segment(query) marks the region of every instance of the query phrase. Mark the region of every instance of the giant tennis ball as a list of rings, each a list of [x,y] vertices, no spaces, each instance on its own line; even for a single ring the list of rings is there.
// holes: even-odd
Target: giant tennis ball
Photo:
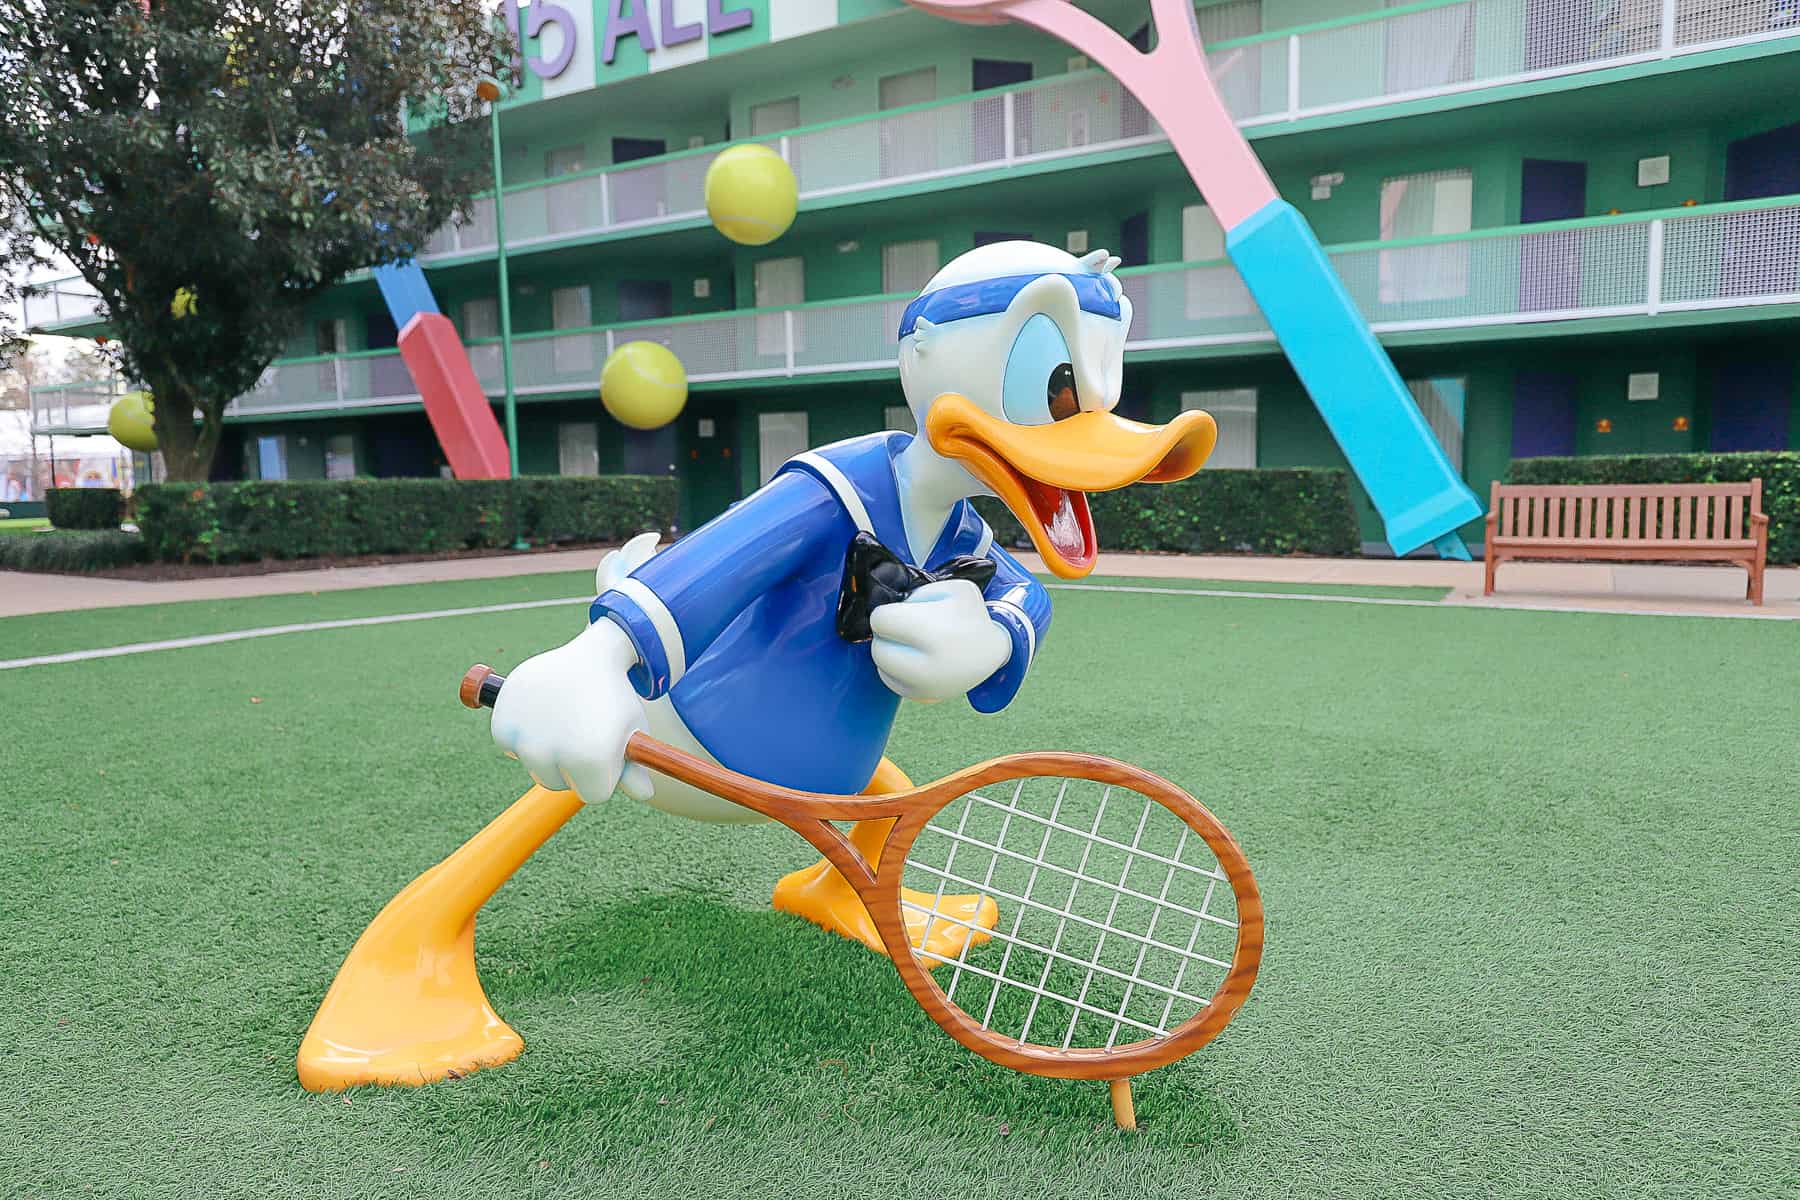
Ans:
[[[106,427],[113,438],[131,450],[147,453],[157,450],[158,442],[153,422],[153,400],[150,392],[134,391],[124,395],[111,406]]]
[[[727,149],[713,160],[705,174],[704,191],[707,212],[715,227],[730,240],[745,245],[765,245],[787,232],[797,212],[797,182],[789,165],[773,150],[762,144],[744,144]]]
[[[686,373],[679,359],[661,343],[639,340],[619,345],[607,358],[601,371],[601,401],[606,410],[621,423],[634,429],[647,430],[658,428],[674,420],[684,407],[688,388]]]

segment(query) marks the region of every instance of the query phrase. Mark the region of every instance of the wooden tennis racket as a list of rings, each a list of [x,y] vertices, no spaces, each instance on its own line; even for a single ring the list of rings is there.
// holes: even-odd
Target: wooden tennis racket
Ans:
[[[841,872],[859,894],[908,990],[934,1021],[965,1047],[1003,1066],[1045,1076],[1109,1081],[1118,1123],[1135,1128],[1129,1079],[1197,1051],[1220,1032],[1244,1003],[1257,973],[1263,945],[1263,907],[1250,867],[1230,833],[1204,806],[1167,780],[1117,760],[1075,753],[1016,754],[972,766],[921,788],[873,796],[826,795],[775,786],[711,764],[638,732],[627,742],[627,758],[780,822],[801,835]],[[832,822],[891,819],[893,824],[872,865]],[[494,705],[505,678],[477,665],[462,680],[460,699],[471,708]],[[933,953],[915,947],[940,928],[959,932],[956,953]],[[999,905],[969,902],[960,892],[989,897]]]

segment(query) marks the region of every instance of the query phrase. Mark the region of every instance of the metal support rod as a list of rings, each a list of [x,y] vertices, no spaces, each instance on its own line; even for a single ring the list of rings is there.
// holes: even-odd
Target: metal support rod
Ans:
[[[499,116],[499,100],[490,102],[490,120],[494,182],[494,204],[499,300],[499,313],[502,351],[504,420],[509,453],[510,476],[517,479],[519,473],[519,458],[516,405],[514,383],[509,273],[504,230],[503,174]]]

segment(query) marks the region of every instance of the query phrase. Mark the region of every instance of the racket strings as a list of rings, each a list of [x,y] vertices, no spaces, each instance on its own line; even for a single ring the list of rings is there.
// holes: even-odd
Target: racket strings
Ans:
[[[961,942],[955,954],[916,950],[922,964],[934,969],[949,1001],[986,1029],[1018,1044],[1110,1049],[1121,1040],[1163,1037],[1205,1007],[1233,963],[1237,928],[1234,893],[1204,840],[1170,809],[1131,790],[1075,778],[1039,777],[1018,780],[1005,796],[974,792],[948,805],[919,833],[907,857],[905,883],[914,890],[901,902],[926,928],[955,931]],[[977,924],[973,907],[954,893],[965,890],[994,898],[1001,914],[991,930]]]

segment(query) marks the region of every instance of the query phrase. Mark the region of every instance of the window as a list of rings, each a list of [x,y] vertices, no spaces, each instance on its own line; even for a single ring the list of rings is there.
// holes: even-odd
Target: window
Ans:
[[[886,244],[882,250],[883,292],[917,292],[929,281],[940,265],[939,242],[933,238]]]
[[[1228,110],[1239,120],[1264,113],[1262,70],[1265,59],[1255,46],[1246,51],[1224,52],[1212,61],[1212,72],[1215,84]],[[1206,46],[1258,34],[1263,31],[1262,0],[1231,0],[1225,3],[1211,4],[1199,8],[1195,14],[1197,27]]]
[[[758,261],[754,268],[755,307],[772,308],[800,304],[805,302],[804,261],[800,256]],[[768,356],[785,355],[788,348],[786,314],[777,313],[757,317],[756,323],[757,354]],[[793,317],[795,351],[803,348],[803,314],[795,313]]]
[[[552,293],[552,322],[555,329],[584,329],[592,325],[591,292],[588,286],[556,288]],[[584,372],[594,370],[594,361],[592,335],[582,333],[554,339],[552,351],[554,370],[558,373]]]
[[[550,178],[582,172],[585,168],[585,148],[582,144],[552,149],[545,154],[544,175]]]
[[[1249,469],[1257,466],[1257,391],[1253,388],[1182,392],[1181,407],[1183,411],[1199,409],[1213,415],[1218,428],[1217,443],[1206,464],[1209,469]]]
[[[882,292],[911,295],[919,292],[936,272],[940,264],[939,244],[934,238],[884,244],[882,251]],[[886,303],[884,314],[885,337],[894,338],[909,300],[896,300]]]
[[[347,348],[346,323],[342,319],[321,320],[315,324],[315,337],[316,353],[322,355],[343,353]]]
[[[356,475],[355,438],[349,434],[341,434],[328,437],[325,443],[325,478],[335,480],[353,479]]]
[[[1390,96],[1448,87],[1472,79],[1477,18],[1472,5],[1458,4],[1389,18],[1380,24],[1383,33],[1384,93]],[[1594,53],[1597,26],[1610,18],[1594,19],[1593,10],[1574,5],[1527,0],[1524,13],[1527,71],[1578,61]],[[1387,8],[1408,6],[1414,0],[1384,0]],[[1562,61],[1553,61],[1560,51]],[[1546,62],[1545,50],[1553,57]]]
[[[314,327],[315,353],[322,355],[339,355],[348,350],[346,321],[339,319],[318,321]],[[321,395],[343,399],[340,384],[344,364],[333,361],[320,361],[315,368],[315,383]]]
[[[592,422],[559,423],[557,436],[558,452],[558,470],[560,475],[590,477],[599,475],[597,425]]]
[[[917,434],[916,421],[908,405],[891,405],[884,408],[884,429],[891,431],[901,431]]]
[[[257,478],[267,481],[287,479],[286,441],[284,435],[258,436],[255,443]]]
[[[800,99],[796,96],[753,105],[750,109],[750,135],[756,137],[777,134],[800,125]]]
[[[494,297],[466,300],[461,307],[462,332],[465,340],[474,340],[498,337],[500,333],[498,300]]]
[[[1244,317],[1256,311],[1240,275],[1229,264],[1211,268],[1191,269],[1185,273],[1185,309],[1187,318]],[[1221,224],[1206,205],[1189,205],[1182,209],[1182,260],[1188,262],[1205,262],[1227,258],[1225,235]]]
[[[808,448],[808,417],[804,411],[762,412],[758,418],[760,482],[767,483],[782,464],[792,457]]]
[[[879,124],[880,173],[882,178],[894,178],[929,172],[937,168],[937,111],[925,110],[882,119]],[[929,102],[936,98],[935,67],[884,77],[878,81],[878,102],[881,111]]]
[[[753,106],[750,110],[750,131],[752,137],[769,137],[800,126],[800,106],[798,97],[790,97]],[[775,148],[787,158],[791,169],[800,177],[802,168],[799,159],[803,143],[791,140],[785,148],[776,143]]]
[[[572,181],[547,188],[543,194],[546,208],[546,233],[564,233],[574,231],[597,221],[598,211],[591,220],[586,213],[586,201],[592,192],[586,185],[592,181]],[[586,168],[585,147],[580,144],[548,150],[544,159],[544,175],[548,179],[579,173]]]
[[[1472,172],[1466,167],[1383,179],[1380,192],[1380,240],[1390,241],[1469,232],[1472,224]],[[1434,243],[1381,252],[1379,259],[1379,297],[1384,303],[1406,303],[1462,297],[1468,293],[1469,246],[1466,242]]]
[[[1182,256],[1185,261],[1199,261],[1226,257],[1225,238],[1222,226],[1207,205],[1186,205],[1182,211]]]
[[[1460,472],[1463,465],[1463,434],[1465,414],[1467,380],[1463,377],[1434,377],[1406,381],[1406,385],[1453,467]]]

